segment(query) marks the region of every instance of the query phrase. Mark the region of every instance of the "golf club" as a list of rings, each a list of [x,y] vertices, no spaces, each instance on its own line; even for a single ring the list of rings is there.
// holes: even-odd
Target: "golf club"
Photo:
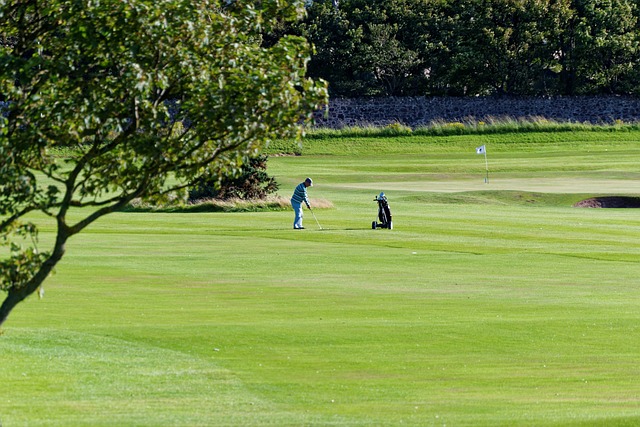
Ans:
[[[322,226],[321,226],[316,217],[315,214],[311,208],[308,209],[311,211],[311,212],[320,230],[323,230]]]

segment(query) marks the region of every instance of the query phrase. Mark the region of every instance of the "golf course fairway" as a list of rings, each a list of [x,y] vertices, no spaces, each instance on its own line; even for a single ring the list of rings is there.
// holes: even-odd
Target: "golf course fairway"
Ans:
[[[292,230],[292,209],[226,213],[121,212],[107,216],[71,240],[55,274],[45,282],[43,299],[32,296],[13,311],[0,336],[0,426],[45,426],[630,426],[640,424],[640,213],[639,209],[589,209],[572,207],[577,201],[599,195],[640,195],[640,131],[576,132],[424,137],[307,139],[298,155],[270,156],[269,172],[280,184],[279,194],[288,200],[295,186],[310,175],[315,185],[308,190],[318,223],[305,208],[304,230]],[[394,230],[370,229],[377,216],[376,194],[384,191],[393,215]],[[43,248],[53,235],[53,224],[45,222],[41,234]],[[474,150],[486,146],[487,161]]]

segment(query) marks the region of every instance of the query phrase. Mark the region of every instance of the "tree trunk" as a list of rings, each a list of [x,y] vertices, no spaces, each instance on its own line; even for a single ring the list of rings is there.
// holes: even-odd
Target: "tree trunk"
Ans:
[[[38,272],[26,283],[18,288],[10,289],[6,298],[0,307],[0,329],[14,307],[38,289],[46,279],[63,256],[65,252],[65,245],[68,238],[80,232],[86,227],[102,216],[113,212],[121,208],[135,198],[143,194],[148,184],[148,179],[144,179],[137,190],[124,196],[113,204],[102,208],[94,212],[81,221],[70,227],[65,223],[65,214],[70,204],[71,196],[66,196],[66,200],[63,204],[57,217],[57,234],[55,243],[51,254],[42,265]],[[68,183],[68,194],[72,194],[74,186]]]
[[[53,251],[51,255],[42,265],[36,274],[27,282],[22,286],[16,289],[10,289],[7,296],[0,307],[0,329],[15,306],[21,302],[38,289],[50,274],[55,266],[60,260],[64,254],[65,250],[65,243],[70,235],[66,226],[61,227],[59,222],[58,233]]]
[[[19,303],[27,296],[23,296],[18,292],[10,290],[7,296],[0,307],[0,328],[7,318],[12,309]]]

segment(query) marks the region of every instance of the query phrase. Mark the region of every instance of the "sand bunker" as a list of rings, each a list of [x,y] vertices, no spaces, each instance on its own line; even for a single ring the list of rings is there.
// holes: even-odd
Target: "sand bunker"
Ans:
[[[602,197],[597,197],[586,199],[574,204],[574,207],[587,208],[640,208],[640,197],[612,196],[604,196]]]

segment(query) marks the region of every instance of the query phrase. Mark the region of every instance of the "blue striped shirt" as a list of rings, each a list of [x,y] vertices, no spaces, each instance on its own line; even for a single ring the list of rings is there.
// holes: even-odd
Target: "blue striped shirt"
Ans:
[[[307,194],[307,189],[304,183],[305,182],[302,182],[296,187],[292,196],[291,200],[296,202],[297,203],[301,203],[303,202],[309,206],[309,200]]]

